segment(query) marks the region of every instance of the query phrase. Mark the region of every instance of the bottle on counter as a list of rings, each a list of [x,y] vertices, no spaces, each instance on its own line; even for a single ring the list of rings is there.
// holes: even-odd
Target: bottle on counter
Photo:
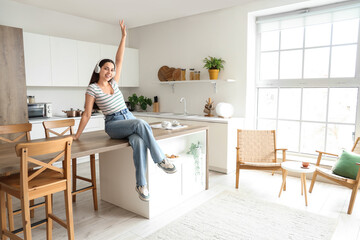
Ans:
[[[200,80],[200,71],[195,71],[195,80]]]
[[[194,68],[190,68],[189,71],[189,80],[195,80],[195,70],[194,72],[195,69]]]
[[[186,69],[181,69],[181,80],[184,81],[186,80]]]
[[[35,96],[27,96],[28,100],[28,103],[31,104],[35,103]]]

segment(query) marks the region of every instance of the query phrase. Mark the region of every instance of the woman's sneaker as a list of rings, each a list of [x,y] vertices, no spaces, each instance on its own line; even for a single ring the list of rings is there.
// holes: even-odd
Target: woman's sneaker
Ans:
[[[160,168],[167,173],[172,174],[170,173],[175,173],[177,171],[175,165],[169,162],[169,161],[166,157],[162,162],[158,163],[157,164],[159,168]]]
[[[136,191],[138,192],[139,196],[140,199],[144,201],[148,202],[150,198],[149,193],[149,192],[146,185],[144,186],[136,186]]]

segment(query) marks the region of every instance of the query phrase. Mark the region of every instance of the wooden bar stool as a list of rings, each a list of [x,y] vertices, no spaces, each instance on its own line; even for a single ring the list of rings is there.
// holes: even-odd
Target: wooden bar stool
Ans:
[[[68,239],[74,239],[74,231],[73,214],[71,201],[70,176],[69,172],[70,164],[72,137],[67,137],[50,141],[27,143],[21,143],[17,144],[15,149],[16,153],[20,158],[20,173],[5,176],[0,178],[0,196],[1,226],[2,238],[10,237],[10,239],[22,239],[15,234],[23,232],[25,240],[31,240],[31,229],[46,223],[47,227],[47,239],[52,239],[52,228],[53,220],[68,230]],[[21,200],[23,228],[11,231],[6,228],[6,216],[5,193],[9,194]],[[45,197],[46,218],[45,219],[32,224],[30,220],[30,210],[29,201],[40,197]],[[66,222],[54,215],[52,211],[52,194],[64,190],[66,217]],[[63,169],[52,165],[63,158]],[[29,164],[35,165],[41,167],[37,169],[29,171]]]
[[[32,124],[30,123],[26,123],[22,124],[2,125],[0,127],[0,141],[2,143],[14,143],[22,141],[27,141],[31,140],[30,136],[30,132],[32,129]],[[8,214],[9,228],[12,232],[14,229],[14,223],[13,216],[21,213],[21,209],[20,209],[13,211],[13,208],[12,199],[10,195],[6,194],[6,203],[8,210]],[[34,209],[45,205],[45,202],[37,203],[39,204],[34,204],[34,200],[31,200],[30,203],[30,210],[31,208],[30,215],[32,219],[34,216]],[[3,175],[9,175],[12,173],[6,173]]]
[[[90,161],[91,179],[87,178],[77,175],[77,159],[75,158],[72,159],[72,198],[73,202],[76,202],[76,196],[77,194],[85,191],[92,190],[93,196],[93,200],[94,210],[98,210],[97,196],[96,179],[95,155],[91,153],[90,157]],[[68,131],[71,135],[74,134],[74,126],[75,122],[74,119],[64,119],[66,120],[48,121],[44,121],[43,124],[45,131],[46,138],[50,138],[52,134],[56,136],[64,136]],[[89,182],[91,183],[91,186],[85,187],[86,188],[77,189],[76,182],[77,184],[77,179]],[[59,129],[59,127],[61,132],[54,131],[53,129]]]

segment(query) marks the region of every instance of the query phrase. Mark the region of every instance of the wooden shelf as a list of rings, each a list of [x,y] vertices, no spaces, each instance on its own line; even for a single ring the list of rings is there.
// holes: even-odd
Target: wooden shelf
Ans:
[[[194,80],[176,81],[164,81],[159,83],[161,84],[170,85],[172,87],[172,91],[174,94],[174,90],[175,84],[193,83],[209,83],[213,85],[214,91],[216,94],[217,90],[216,84],[219,82],[235,82],[235,80],[231,79],[222,79],[212,80],[206,79],[204,80]]]

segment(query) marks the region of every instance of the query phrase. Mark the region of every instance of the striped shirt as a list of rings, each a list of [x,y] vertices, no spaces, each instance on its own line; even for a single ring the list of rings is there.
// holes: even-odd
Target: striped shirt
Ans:
[[[95,102],[104,115],[107,115],[115,113],[120,111],[121,110],[126,109],[126,107],[123,96],[120,90],[119,89],[117,82],[113,80],[109,82],[114,91],[113,95],[104,93],[97,83],[90,84],[87,88],[86,93],[87,94],[95,98]]]

